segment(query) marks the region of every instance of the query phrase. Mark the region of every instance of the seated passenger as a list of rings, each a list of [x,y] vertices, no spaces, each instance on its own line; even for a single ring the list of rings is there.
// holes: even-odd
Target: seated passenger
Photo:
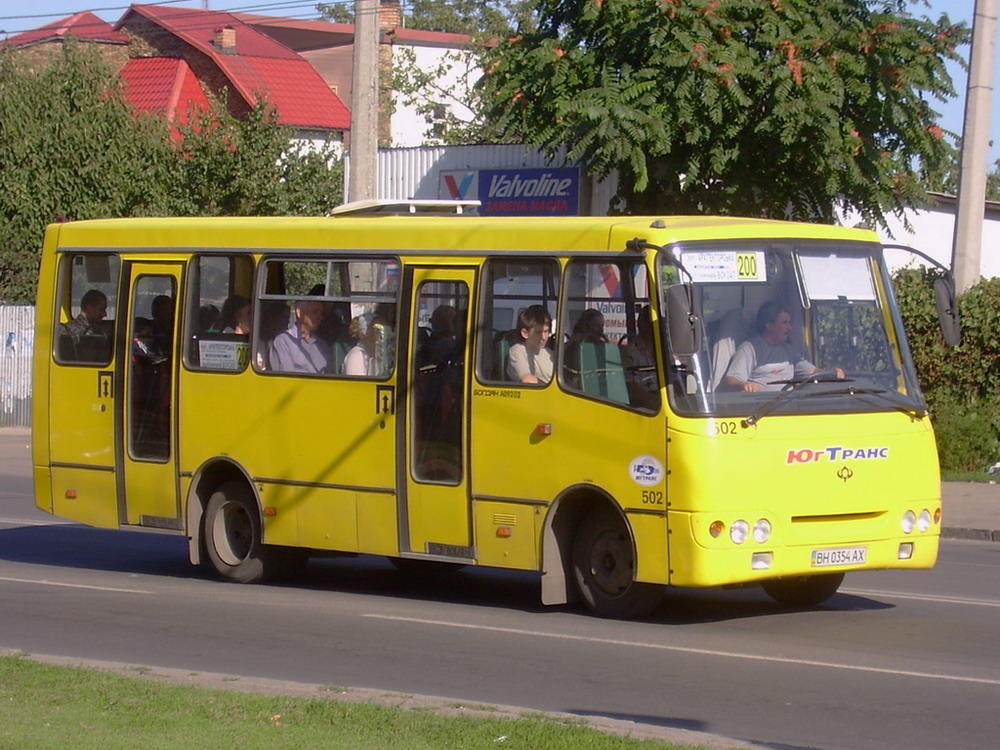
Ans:
[[[525,383],[548,383],[553,377],[553,361],[546,344],[551,333],[552,318],[542,305],[533,305],[520,312],[518,320],[518,329],[522,340],[510,347],[507,366],[507,375],[510,380]]]
[[[631,340],[622,352],[622,362],[625,369],[626,384],[632,405],[658,410],[660,402],[659,385],[652,328],[650,307],[648,305],[640,309],[637,320],[637,334],[634,340]]]
[[[222,327],[221,332],[225,334],[249,335],[252,324],[252,306],[250,300],[240,295],[233,295],[225,300],[222,308],[220,322]]]
[[[329,345],[315,333],[322,322],[323,305],[320,301],[306,299],[297,301],[295,309],[296,320],[288,329],[276,335],[269,348],[269,366],[273,371],[317,374],[327,372],[331,358],[331,351]]]
[[[375,345],[377,330],[374,324],[369,325],[363,316],[358,316],[352,319],[349,328],[350,335],[357,343],[347,352],[342,367],[342,373],[349,376],[368,377],[375,375]]]
[[[608,340],[604,333],[605,320],[603,314],[597,309],[589,308],[583,312],[575,325],[569,343],[580,343],[585,341],[595,343],[607,343]]]
[[[81,311],[77,317],[62,325],[62,332],[70,336],[78,342],[83,336],[99,336],[105,339],[107,335],[101,324],[107,314],[108,301],[104,293],[96,289],[91,289],[84,294],[81,300]]]
[[[769,301],[760,306],[757,316],[757,325],[759,334],[740,344],[726,372],[725,381],[730,388],[751,392],[774,390],[781,390],[788,380],[809,375],[820,370],[810,362],[788,341],[792,325],[790,313],[777,302]],[[836,368],[837,377],[844,378],[843,370]]]

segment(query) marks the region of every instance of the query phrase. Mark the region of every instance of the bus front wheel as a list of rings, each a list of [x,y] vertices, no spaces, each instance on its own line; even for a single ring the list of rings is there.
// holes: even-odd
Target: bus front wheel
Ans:
[[[624,619],[644,616],[650,613],[662,600],[664,587],[635,581],[636,560],[632,541],[621,517],[609,507],[603,506],[594,509],[585,517],[574,538],[572,554],[573,572],[577,587],[588,609],[599,616]]]
[[[764,590],[771,598],[780,603],[798,606],[816,606],[826,601],[836,593],[844,579],[845,574],[841,572],[806,576],[781,578],[766,580],[761,583]]]
[[[219,575],[228,580],[241,583],[255,583],[263,579],[265,571],[260,519],[256,507],[245,486],[238,482],[226,482],[212,494],[207,505],[204,518],[204,538],[207,554],[214,569]]]

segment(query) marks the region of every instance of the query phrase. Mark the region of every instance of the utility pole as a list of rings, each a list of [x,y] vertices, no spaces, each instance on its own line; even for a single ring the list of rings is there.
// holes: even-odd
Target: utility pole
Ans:
[[[952,262],[957,292],[962,293],[979,281],[981,274],[982,233],[983,226],[991,108],[997,25],[997,0],[975,0],[972,45],[965,108]]]
[[[351,116],[348,200],[353,201],[377,198],[376,191],[378,121],[378,66],[379,0],[355,0],[355,31],[354,36],[351,104]]]

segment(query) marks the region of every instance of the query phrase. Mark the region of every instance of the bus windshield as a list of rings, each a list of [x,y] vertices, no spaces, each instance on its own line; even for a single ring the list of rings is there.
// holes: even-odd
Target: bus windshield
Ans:
[[[667,366],[673,410],[684,415],[742,416],[752,423],[766,414],[823,413],[900,410],[921,415],[925,410],[879,247],[867,244],[781,243],[743,243],[673,246],[673,260],[665,253],[659,257],[659,279],[664,302],[670,285],[690,283],[692,311],[702,328],[702,348],[696,354],[667,352]]]

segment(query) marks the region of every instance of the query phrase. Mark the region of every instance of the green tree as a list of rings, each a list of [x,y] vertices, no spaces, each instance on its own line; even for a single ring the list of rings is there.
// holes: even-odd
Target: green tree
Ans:
[[[236,121],[221,110],[211,112],[195,125],[180,129],[182,139],[175,139],[163,118],[137,116],[121,93],[120,81],[95,47],[68,41],[46,66],[32,67],[14,52],[0,51],[0,249],[0,302],[29,303],[34,297],[39,256],[45,225],[62,218],[79,219],[161,215],[321,214],[341,202],[343,180],[331,148],[308,151],[293,146],[291,129],[277,125],[277,114],[266,102],[259,104],[246,121]]]
[[[0,300],[22,302],[33,300],[39,250],[45,225],[62,217],[79,219],[164,213],[168,208],[172,157],[170,145],[164,138],[164,127],[136,116],[120,94],[113,72],[92,47],[69,42],[51,63],[38,71],[25,66],[13,53],[0,53],[0,218]]]
[[[619,170],[619,198],[627,211],[735,213],[832,221],[836,202],[858,210],[871,224],[884,224],[885,215],[921,201],[926,196],[921,176],[939,169],[951,150],[928,99],[944,100],[955,95],[944,62],[960,59],[955,47],[968,41],[968,30],[943,16],[938,21],[910,16],[904,0],[538,0],[538,28],[501,42],[489,57],[482,89],[488,113],[503,133],[555,153],[560,146],[599,177]]]
[[[341,0],[340,2],[318,3],[316,7],[324,19],[332,22],[343,23],[354,23],[354,4],[353,0]]]

